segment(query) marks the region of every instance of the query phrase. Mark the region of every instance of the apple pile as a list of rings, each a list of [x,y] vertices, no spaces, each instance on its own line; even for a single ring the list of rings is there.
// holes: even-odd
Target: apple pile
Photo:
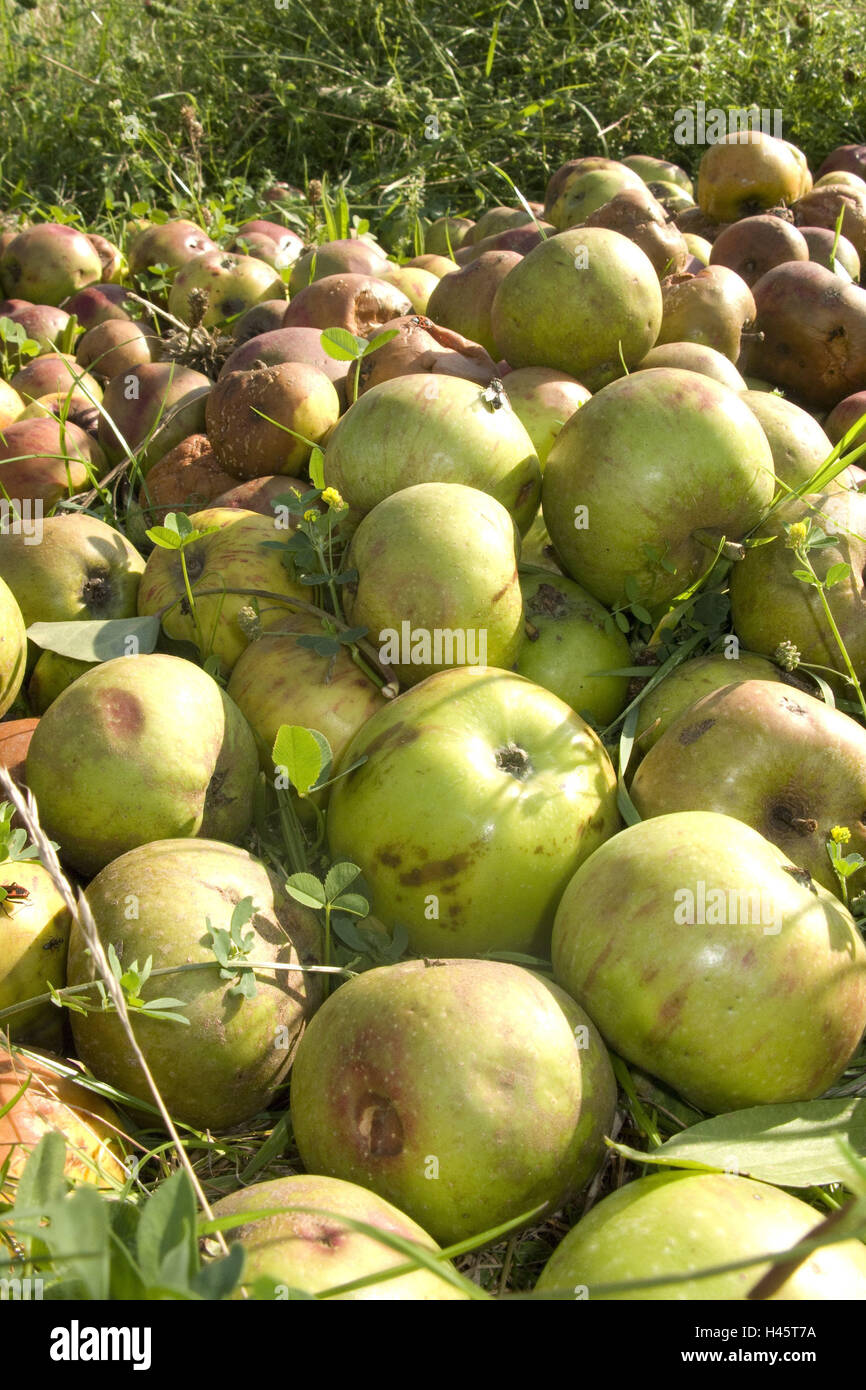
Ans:
[[[136,1105],[153,1099],[140,1052],[173,1118],[199,1132],[227,1132],[288,1105],[303,1173],[238,1189],[217,1205],[246,1251],[246,1271],[312,1295],[395,1269],[338,1297],[465,1298],[450,1265],[408,1273],[375,1229],[434,1253],[487,1232],[539,1223],[592,1190],[591,1208],[560,1243],[537,1285],[541,1294],[654,1276],[653,1291],[609,1296],[744,1299],[769,1265],[679,1284],[664,1279],[789,1247],[813,1230],[818,1213],[778,1188],[725,1174],[656,1173],[610,1191],[606,1141],[617,1132],[617,1078],[630,1065],[700,1117],[818,1099],[842,1080],[866,1033],[866,699],[866,476],[856,463],[866,404],[866,146],[835,149],[814,178],[796,146],[757,132],[722,139],[701,157],[696,190],[680,166],[643,156],[572,158],[551,176],[543,200],[419,222],[424,253],[388,256],[394,220],[306,240],[270,205],[218,244],[194,222],[163,216],[127,224],[121,246],[67,224],[24,224],[0,236],[0,762],[11,803],[0,808],[0,1167],[11,1183],[43,1132],[56,1128],[70,1140],[69,1180],[105,1185],[124,1163],[124,1117],[52,1067],[65,1052]],[[778,1282],[774,1298],[866,1298],[866,1250],[852,1238],[804,1262]],[[135,1043],[115,1007],[57,1007],[64,998],[97,1001],[108,969],[124,989]],[[83,897],[77,909],[44,838]]]

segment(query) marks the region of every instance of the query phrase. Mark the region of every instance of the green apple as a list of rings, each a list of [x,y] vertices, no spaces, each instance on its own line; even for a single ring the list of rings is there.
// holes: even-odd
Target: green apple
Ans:
[[[848,853],[866,854],[866,828],[861,819],[866,801],[866,730],[854,719],[808,694],[768,680],[744,680],[701,697],[674,721],[644,758],[631,784],[631,797],[644,819],[676,811],[708,810],[732,816],[752,826],[827,889],[841,896],[841,889],[827,850],[833,827],[848,827],[850,840]],[[852,895],[858,893],[860,874],[847,881]]]
[[[185,219],[170,219],[160,224],[149,224],[141,227],[131,242],[129,250],[129,267],[132,275],[140,275],[155,265],[168,266],[170,274],[192,259],[207,251],[215,252],[219,250],[214,241],[197,224]]]
[[[345,566],[357,572],[357,579],[344,586],[345,617],[353,625],[368,629],[368,637],[405,686],[414,685],[439,669],[463,665],[511,667],[523,642],[523,606],[515,552],[516,531],[508,510],[488,494],[461,484],[430,482],[409,487],[384,499],[362,520],[350,543]]]
[[[152,958],[154,969],[210,962],[211,969],[167,974],[146,982],[140,991],[144,1001],[168,997],[180,1000],[188,1026],[133,1014],[133,1031],[173,1119],[218,1132],[240,1124],[266,1107],[286,1080],[303,1027],[321,998],[316,976],[298,970],[269,972],[270,962],[309,966],[320,958],[320,927],[313,913],[290,898],[266,867],[243,850],[209,840],[167,839],[140,846],[114,860],[88,885],[87,898],[103,948],[113,945],[125,968]],[[142,1100],[153,1101],[151,1092],[131,1044],[116,1014],[97,1010],[72,1019],[77,1054],[97,1077]],[[228,932],[235,907],[251,897],[253,913],[242,929],[252,940],[248,959],[264,966],[255,973],[256,994],[250,998],[231,993],[238,981],[221,972],[208,937],[214,931]],[[68,983],[81,984],[99,977],[81,927],[75,924],[69,941]]]
[[[83,673],[98,663],[79,660],[45,649],[37,658],[27,685],[27,696],[31,709],[38,715],[43,714],[58,696]]]
[[[69,297],[85,286],[101,279],[102,266],[98,253],[85,235],[71,226],[47,222],[28,227],[15,236],[0,256],[0,284],[5,295],[26,300],[33,304],[58,306]]]
[[[169,311],[185,323],[194,322],[197,316],[193,312],[191,296],[196,292],[207,296],[205,313],[200,321],[204,328],[210,328],[238,316],[253,305],[285,293],[280,272],[264,261],[252,256],[234,254],[219,250],[205,251],[189,260],[177,270],[168,298]]]
[[[784,678],[780,668],[768,659],[746,652],[740,654],[738,646],[729,643],[730,657],[726,652],[709,654],[684,661],[678,666],[641,700],[635,734],[632,771],[640,757],[648,753],[672,724],[703,696],[736,682],[757,680],[782,682]],[[653,675],[652,668],[647,668],[647,676]]]
[[[760,1256],[780,1253],[806,1239],[821,1222],[821,1212],[776,1187],[732,1174],[665,1172],[637,1179],[605,1197],[567,1235],[548,1262],[536,1286],[536,1293],[568,1292],[592,1299],[743,1301],[772,1267],[769,1261],[704,1277],[606,1293],[597,1286],[668,1276],[682,1276]],[[860,1241],[852,1239],[820,1249],[796,1266],[769,1299],[803,1301],[866,1299],[866,1251]]]
[[[420,373],[390,379],[368,389],[339,421],[325,447],[324,473],[327,486],[334,486],[351,508],[362,516],[389,495],[420,482],[456,482],[490,493],[508,509],[522,532],[529,528],[537,510],[541,473],[531,439],[505,398],[466,380],[439,374]]]
[[[313,1296],[406,1263],[407,1257],[372,1236],[351,1228],[341,1218],[358,1221],[436,1253],[438,1246],[419,1225],[391,1204],[365,1188],[336,1178],[298,1174],[246,1186],[213,1204],[214,1218],[238,1217],[239,1225],[223,1232],[229,1242],[242,1244],[246,1256],[243,1279],[245,1286],[258,1279],[271,1279],[276,1285]],[[446,1301],[466,1299],[467,1295],[431,1271],[420,1269],[334,1296],[334,1300],[411,1301]],[[254,1213],[267,1210],[276,1214],[257,1220]],[[443,1268],[454,1268],[444,1261]]]
[[[0,577],[0,717],[6,714],[17,696],[24,680],[27,652],[27,641],[23,617],[15,596],[7,583]],[[2,541],[0,538],[0,552],[2,552]]]
[[[628,189],[644,190],[646,186],[644,178],[623,164],[615,164],[612,168],[577,171],[569,176],[547,214],[552,224],[561,232],[581,224],[592,213],[610,201],[614,196]]]
[[[636,154],[624,157],[621,163],[636,173],[647,183],[661,181],[671,183],[691,195],[693,191],[692,181],[687,172],[680,166],[667,160],[645,155]]]
[[[0,431],[4,429],[20,417],[25,408],[25,402],[11,386],[4,380],[0,379]]]
[[[783,485],[794,490],[812,478],[832,453],[833,445],[826,432],[813,416],[803,409],[773,392],[746,390],[743,398],[763,428],[772,451],[776,476]],[[829,486],[831,491],[843,488],[843,474]]]
[[[747,384],[729,358],[717,350],[704,344],[690,341],[662,343],[651,350],[636,369],[671,367],[697,372],[707,376],[736,392],[747,392]]]
[[[527,430],[543,470],[552,446],[565,422],[589,399],[591,393],[574,378],[565,373],[544,367],[523,367],[510,372],[505,380],[505,389],[512,408]]]
[[[251,824],[253,791],[259,767],[253,735],[239,710],[210,676],[189,661],[173,656],[154,654],[115,658],[84,673],[55,700],[38,723],[27,753],[26,781],[35,796],[45,832],[59,841],[63,858],[83,874],[92,874],[134,846],[172,837],[197,836],[237,841]]]
[[[472,219],[464,217],[446,216],[434,220],[425,231],[424,240],[425,252],[448,257],[466,241],[471,239],[471,233],[476,224]]]
[[[316,617],[284,610],[278,629],[251,642],[235,664],[226,691],[248,721],[257,741],[261,769],[273,778],[274,770],[272,751],[279,727],[285,724],[315,729],[328,738],[335,766],[350,741],[369,718],[386,704],[380,690],[352,659],[346,647],[341,645],[337,655],[323,654],[297,640],[301,637],[324,637],[322,623]]]
[[[267,515],[238,508],[211,507],[190,516],[192,526],[206,532],[182,551],[194,598],[199,589],[203,596],[196,599],[196,612],[206,648],[201,657],[217,655],[222,674],[228,675],[250,640],[237,621],[240,610],[251,603],[250,592],[259,590],[309,601],[311,590],[293,578],[281,560],[281,550],[270,548],[288,536],[278,528],[280,514]],[[172,605],[162,618],[162,630],[173,640],[198,644],[195,623],[188,609],[181,551],[157,547],[148,558],[138,594],[138,614],[155,615]],[[263,599],[259,603],[268,610],[267,625],[277,624],[291,610]],[[223,592],[239,588],[240,593]]]
[[[332,858],[348,858],[360,866],[370,892],[373,913],[390,928],[403,923],[413,952],[471,955],[490,950],[546,954],[556,905],[576,866],[619,828],[613,767],[598,737],[561,699],[524,678],[506,671],[460,666],[429,677],[368,720],[345,752],[342,767],[367,758],[332,788],[327,829]]]
[[[632,584],[647,608],[668,603],[705,572],[722,537],[737,541],[760,522],[776,490],[772,453],[761,426],[740,395],[706,376],[674,367],[641,370],[604,388],[569,419],[554,444],[545,469],[542,501],[545,524],[570,576],[609,608],[627,602]]]
[[[733,567],[730,589],[733,626],[743,646],[772,658],[781,642],[793,642],[803,662],[844,671],[843,659],[816,589],[795,576],[804,567],[786,543],[786,526],[810,523],[834,539],[832,544],[809,552],[810,563],[822,581],[834,565],[849,565],[849,575],[825,591],[826,601],[859,679],[866,682],[866,601],[863,578],[866,565],[866,495],[852,490],[808,496],[782,504],[756,533],[758,539],[772,538],[770,542],[749,549],[744,559]],[[835,684],[842,689],[842,677]]]
[[[527,636],[514,667],[518,672],[559,697],[582,717],[603,728],[620,713],[626,702],[629,677],[604,674],[633,664],[627,639],[614,625],[606,609],[570,579],[531,572],[520,576],[525,608]]]
[[[705,266],[709,264],[713,244],[705,238],[695,233],[685,232],[683,236],[691,255]]]
[[[0,885],[19,889],[18,894],[6,897],[0,905],[0,1010],[46,993],[48,985],[63,989],[66,983],[66,962],[71,919],[67,906],[47,869],[37,861],[0,862]],[[3,1028],[15,1042],[47,1046],[62,1046],[62,1012],[49,1002],[33,1007],[4,1021]]]
[[[714,1113],[750,1106],[816,1098],[839,1078],[859,1045],[866,1023],[866,947],[850,914],[838,899],[789,862],[785,853],[741,821],[706,810],[665,814],[630,826],[603,846],[575,873],[560,902],[553,932],[554,977],[590,1013],[611,1049],[676,1090],[688,1103]]]
[[[139,583],[145,567],[144,559],[122,533],[86,512],[64,512],[41,519],[41,536],[37,544],[26,528],[0,535],[0,576],[14,593],[27,626],[37,622],[112,619],[135,616]]]
[[[513,367],[546,367],[570,374],[593,392],[638,363],[655,343],[662,321],[662,295],[658,277],[648,256],[632,241],[618,232],[600,228],[578,228],[539,242],[502,281],[492,305],[491,322],[497,353]]]
[[[417,266],[403,265],[383,273],[381,278],[401,291],[410,301],[416,314],[426,314],[429,299],[439,283],[440,278],[429,270]]]
[[[559,561],[544,522],[543,514],[540,508],[531,526],[521,540],[520,559],[520,573],[527,572],[533,568],[540,568],[562,576],[565,572]]]
[[[482,960],[412,960],[362,973],[332,995],[317,1013],[299,1047],[292,1080],[291,1107],[293,1131],[304,1166],[310,1171],[358,1183],[398,1206],[445,1245],[474,1236],[541,1204],[552,1213],[584,1186],[600,1164],[614,1115],[616,1089],[608,1054],[590,1018],[558,987],[516,965]]]

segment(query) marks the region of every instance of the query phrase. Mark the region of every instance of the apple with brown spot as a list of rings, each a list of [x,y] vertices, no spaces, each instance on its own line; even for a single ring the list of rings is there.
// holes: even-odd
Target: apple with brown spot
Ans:
[[[597,850],[576,872],[560,901],[553,933],[554,978],[591,1014],[607,1044],[623,1058],[661,1079],[694,1106],[715,1113],[756,1105],[815,1099],[837,1081],[857,1049],[866,1027],[866,946],[849,911],[752,827],[731,817],[703,810],[663,815],[631,825]]]
[[[678,811],[701,810],[731,815],[755,828],[827,889],[840,896],[839,884],[826,848],[833,826],[849,828],[851,852],[866,853],[866,731],[853,718],[806,693],[770,680],[739,681],[700,698],[672,723],[643,760],[632,782],[631,796],[642,818]],[[848,879],[850,894],[857,895],[861,875]]]
[[[404,924],[412,951],[468,956],[491,950],[545,954],[558,901],[576,867],[620,827],[613,768],[601,741],[582,719],[557,696],[521,676],[493,668],[463,666],[438,672],[395,699],[366,722],[345,752],[340,767],[367,759],[336,782],[331,793],[327,830],[332,857],[350,859],[362,868],[374,914],[390,928]]]
[[[87,899],[103,947],[113,946],[125,966],[152,958],[154,971],[204,963],[209,969],[172,972],[146,981],[141,992],[146,1001],[168,996],[180,1001],[188,1026],[135,1014],[133,1026],[137,1040],[172,1117],[197,1128],[222,1132],[266,1109],[288,1077],[300,1034],[321,998],[320,977],[296,967],[317,964],[321,954],[321,929],[315,914],[288,897],[278,877],[244,850],[208,839],[174,838],[141,845],[113,860],[87,887]],[[95,1075],[135,1097],[150,1102],[153,1095],[117,1013],[75,1014],[73,1029],[77,1054]],[[229,930],[236,906],[251,898],[252,913],[242,930],[253,938],[249,959],[261,965],[253,998],[232,994],[237,977],[223,978],[208,933]],[[98,979],[95,962],[79,925],[71,933],[68,974],[71,985]],[[271,962],[297,968],[269,971]]]
[[[249,828],[258,762],[253,736],[241,713],[210,676],[190,662],[174,656],[153,654],[115,658],[84,673],[53,702],[34,732],[27,755],[26,779],[36,798],[43,828],[60,843],[62,858],[83,874],[92,874],[129,849],[159,839],[200,836],[237,842]]]
[[[294,1133],[304,1166],[310,1171],[358,1183],[398,1206],[446,1245],[470,1237],[539,1206],[551,1213],[580,1191],[600,1164],[614,1113],[616,1089],[608,1054],[591,1020],[560,988],[518,966],[489,960],[411,960],[360,974],[330,997],[312,1021],[299,1048],[292,1081],[291,1109]]]
[[[408,1257],[367,1233],[353,1229],[344,1218],[371,1226],[385,1234],[416,1243],[435,1253],[439,1248],[421,1227],[402,1212],[366,1188],[334,1178],[297,1174],[247,1186],[213,1204],[214,1219],[237,1217],[239,1224],[223,1232],[230,1244],[240,1243],[245,1249],[244,1283],[267,1278],[282,1286],[313,1296],[405,1263]],[[447,1280],[423,1268],[333,1296],[335,1301],[351,1300],[394,1301],[462,1300],[467,1296]],[[256,1220],[255,1212],[267,1210],[274,1214]]]

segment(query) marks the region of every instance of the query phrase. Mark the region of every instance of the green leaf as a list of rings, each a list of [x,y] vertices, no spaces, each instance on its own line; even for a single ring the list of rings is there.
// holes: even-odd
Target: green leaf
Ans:
[[[640,706],[636,703],[629,711],[623,724],[619,742],[617,793],[618,807],[626,825],[634,825],[642,820],[630,796],[625,783],[625,776],[631,757],[637,725],[640,714]]]
[[[349,861],[341,861],[332,865],[327,874],[324,885],[327,901],[332,902],[352,884],[359,876],[361,871],[359,867]]]
[[[296,645],[315,651],[320,655],[328,657],[335,655],[339,652],[341,643],[337,637],[325,636],[319,636],[311,634],[304,634],[296,637]]]
[[[365,343],[363,350],[360,354],[361,357],[365,357],[376,351],[398,336],[398,330],[389,330],[378,335],[373,339]]]
[[[286,882],[286,888],[290,895],[298,901],[307,906],[318,909],[325,906],[327,899],[323,885],[315,876],[309,873],[297,873],[288,878]]]
[[[209,1300],[224,1300],[236,1289],[242,1278],[246,1252],[244,1246],[237,1242],[230,1247],[228,1255],[205,1264],[196,1274],[190,1284],[191,1288],[203,1298]]]
[[[762,1181],[788,1187],[810,1187],[834,1182],[851,1183],[851,1165],[840,1149],[838,1139],[845,1138],[857,1156],[866,1156],[866,1098],[840,1098],[751,1107],[714,1117],[694,1125],[651,1152],[640,1154],[640,1162],[671,1166],[733,1171]]]
[[[52,622],[36,622],[27,629],[27,636],[39,647],[76,660],[94,662],[104,662],[118,657],[153,653],[159,637],[160,619],[156,616],[117,619]]]
[[[163,1283],[186,1285],[198,1269],[198,1251],[196,1233],[196,1198],[186,1171],[180,1168],[156,1187],[143,1207],[137,1233],[136,1246],[139,1264],[146,1283],[152,1285]]]
[[[254,914],[254,900],[250,895],[239,901],[233,911],[230,926],[230,936],[238,945],[242,944],[242,929],[252,918]],[[245,949],[249,951],[253,938],[249,934],[250,945],[245,945]]]
[[[317,446],[312,451],[309,463],[309,472],[310,478],[316,490],[320,491],[325,488],[324,472],[323,468],[324,462],[324,455],[322,450]]]
[[[366,339],[354,335],[346,329],[334,327],[324,330],[320,336],[321,346],[328,355],[337,360],[355,361],[367,345]]]
[[[146,537],[158,548],[171,549],[181,549],[183,545],[182,539],[177,531],[165,526],[158,526],[146,530]]]
[[[820,582],[809,571],[798,569],[791,572],[793,576],[805,583],[814,586],[818,586]]]
[[[331,925],[332,929],[342,942],[352,950],[363,954],[367,953],[370,944],[367,938],[349,918],[344,919],[338,914],[334,914],[331,918]]]
[[[849,564],[845,563],[837,563],[829,567],[824,582],[826,587],[832,587],[848,578],[851,573],[851,568]]]
[[[108,1205],[91,1185],[82,1184],[66,1198],[53,1204],[49,1213],[50,1225],[39,1237],[48,1247],[55,1263],[61,1264],[63,1272],[80,1287],[80,1293],[94,1302],[107,1300],[109,1291],[111,1239]]]
[[[618,610],[613,616],[616,624],[620,631],[627,634],[629,631],[630,625],[628,620],[624,613]]]
[[[325,760],[321,744],[310,729],[298,726],[282,725],[278,731],[272,754],[275,766],[285,769],[289,780],[301,796],[306,796],[322,774]]]
[[[631,603],[631,610],[634,616],[642,623],[648,624],[652,624],[652,616],[646,608],[637,603]]]
[[[368,901],[359,894],[343,894],[334,900],[332,906],[342,911],[348,912],[361,917],[368,915],[370,908]]]
[[[62,1135],[57,1130],[43,1136],[32,1152],[19,1179],[16,1192],[16,1205],[22,1209],[43,1209],[64,1196],[67,1190],[67,1184],[64,1174],[66,1144]]]
[[[209,946],[213,951],[218,963],[223,967],[228,967],[232,946],[230,933],[224,929],[211,927],[210,918],[205,918],[208,931],[201,944]]]
[[[229,996],[250,999],[255,998],[257,994],[257,984],[253,969],[249,968],[241,970],[237,983],[228,991]]]

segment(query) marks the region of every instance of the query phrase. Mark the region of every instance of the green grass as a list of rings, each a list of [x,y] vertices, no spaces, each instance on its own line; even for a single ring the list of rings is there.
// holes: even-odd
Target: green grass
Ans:
[[[262,0],[260,4],[150,0],[0,0],[0,71],[7,115],[0,133],[0,208],[75,207],[95,225],[138,200],[188,210],[198,199],[241,209],[255,206],[257,193],[275,177],[297,184],[324,174],[347,183],[359,208],[396,201],[437,214],[511,200],[510,189],[489,165],[501,164],[528,196],[540,196],[548,172],[576,154],[646,152],[676,158],[694,173],[701,151],[673,144],[674,111],[702,99],[710,105],[781,107],[786,137],[803,146],[813,166],[837,143],[866,140],[866,110],[862,94],[862,7],[859,1],[710,0],[690,6],[678,0],[638,0],[625,6],[597,0],[578,10],[572,0],[479,0],[471,7],[430,0],[395,5],[359,0]],[[426,138],[431,115],[438,120],[439,139]]]

